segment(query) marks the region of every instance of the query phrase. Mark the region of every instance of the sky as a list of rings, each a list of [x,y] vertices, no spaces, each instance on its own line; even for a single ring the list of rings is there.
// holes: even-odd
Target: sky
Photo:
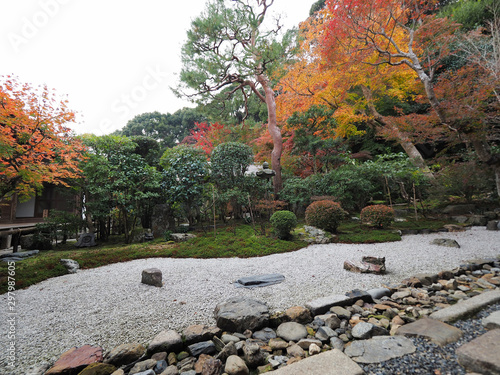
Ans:
[[[21,82],[28,82],[35,86],[44,84],[69,101],[68,107],[77,112],[77,123],[70,126],[77,134],[92,133],[99,135],[107,134],[124,127],[129,120],[141,113],[157,111],[164,113],[172,113],[184,107],[195,107],[188,101],[177,98],[169,88],[176,86],[181,68],[181,49],[192,20],[201,14],[205,7],[205,0],[134,0],[0,0],[0,75],[16,75]],[[275,0],[270,10],[272,14],[280,14],[286,29],[296,26],[307,18],[311,5],[317,0]]]

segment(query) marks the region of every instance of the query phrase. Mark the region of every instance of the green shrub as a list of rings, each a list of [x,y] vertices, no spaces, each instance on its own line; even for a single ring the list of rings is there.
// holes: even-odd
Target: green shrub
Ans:
[[[348,213],[342,209],[339,203],[329,200],[321,200],[312,203],[306,208],[306,224],[334,233],[336,231],[340,223]]]
[[[391,224],[394,219],[395,213],[393,209],[385,205],[372,205],[364,208],[361,212],[360,217],[363,223],[371,223],[371,224],[381,228],[385,227]]]
[[[273,227],[275,233],[279,239],[288,239],[290,236],[290,232],[297,224],[297,218],[295,214],[290,211],[285,210],[281,211],[277,211],[271,216],[270,221]]]

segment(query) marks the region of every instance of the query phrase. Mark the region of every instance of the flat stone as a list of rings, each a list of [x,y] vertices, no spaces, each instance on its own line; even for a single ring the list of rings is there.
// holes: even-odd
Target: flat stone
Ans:
[[[131,343],[127,344],[123,344],[116,347],[106,354],[104,359],[104,363],[109,363],[119,367],[120,366],[129,364],[139,359],[146,351],[145,347],[139,343]]]
[[[159,333],[151,342],[148,347],[148,353],[165,352],[176,352],[182,349],[183,343],[181,335],[177,331],[173,330],[167,330]]]
[[[332,329],[328,327],[324,326],[325,327],[319,327],[315,335],[315,338],[321,341],[327,341],[332,337],[336,337],[337,335],[337,333]]]
[[[211,340],[209,341],[201,342],[192,344],[192,345],[187,346],[189,351],[193,357],[197,357],[202,354],[214,354],[216,353],[216,349],[214,344]]]
[[[305,350],[309,350],[309,347],[313,344],[314,344],[321,347],[322,346],[322,342],[321,341],[316,339],[305,338],[300,340],[297,343],[301,348]]]
[[[396,331],[396,335],[402,335],[408,337],[422,337],[442,347],[450,343],[455,342],[463,336],[463,333],[460,329],[437,320],[424,317],[414,322],[402,326]]]
[[[103,361],[103,349],[100,347],[96,347],[89,345],[85,345],[80,347],[74,347],[63,353],[59,359],[55,363],[46,373],[47,375],[51,375],[71,373],[78,373],[90,364]]]
[[[210,327],[205,325],[198,324],[196,325],[191,325],[186,328],[182,331],[182,335],[184,339],[185,345],[190,345],[197,342],[212,340],[214,336],[219,336],[222,332],[220,328],[214,326]]]
[[[301,324],[294,322],[285,322],[278,327],[276,332],[277,336],[282,338],[286,341],[298,341],[303,338],[307,337],[307,331],[306,327]]]
[[[457,241],[452,239],[438,238],[439,239],[435,239],[430,243],[439,246],[461,248]]]
[[[467,370],[477,372],[483,374],[500,374],[500,329],[494,329],[459,347],[456,351],[458,362]]]
[[[326,313],[332,306],[347,306],[352,305],[355,301],[355,299],[348,297],[344,295],[329,295],[331,296],[322,297],[311,301],[305,304],[305,307],[309,309],[312,315],[317,315]]]
[[[253,331],[267,326],[269,319],[269,309],[264,303],[249,298],[239,297],[233,297],[224,302],[217,305],[214,312],[214,316],[218,327],[224,331],[235,332],[242,332],[248,329]]]
[[[491,291],[488,291],[456,304],[442,309],[435,312],[430,315],[430,318],[442,321],[443,322],[452,322],[472,315],[486,306],[500,301],[500,290],[495,290]]]
[[[149,371],[150,370],[154,373],[153,369],[157,363],[158,362],[152,359],[146,359],[146,360],[135,363],[135,364],[130,371],[129,374],[135,374]]]
[[[411,340],[401,336],[377,336],[367,340],[354,341],[352,344],[345,348],[345,354],[352,358],[355,362],[364,363],[379,363],[393,358],[397,358],[415,352],[416,349]]]
[[[268,327],[265,328],[259,331],[254,332],[252,336],[253,338],[261,340],[265,342],[269,342],[268,341],[277,337],[276,332],[272,329]]]
[[[14,256],[20,258],[27,258],[35,255],[39,253],[39,250],[30,250],[32,251],[27,251],[12,253],[8,253],[2,254],[0,255],[0,259]]]
[[[333,349],[302,360],[268,373],[274,375],[357,375],[362,375],[364,372],[359,365],[353,361],[341,351],[337,349]]]
[[[258,287],[262,287],[277,284],[282,282],[285,280],[285,276],[280,274],[266,274],[264,275],[252,276],[240,278],[235,282],[235,286],[240,287],[253,288]]]
[[[374,299],[379,299],[385,296],[390,296],[391,293],[389,289],[387,288],[376,288],[365,291]]]
[[[485,328],[489,330],[494,329],[499,329],[500,327],[500,311],[496,311],[492,313],[487,317],[483,319],[482,318],[482,323]]]

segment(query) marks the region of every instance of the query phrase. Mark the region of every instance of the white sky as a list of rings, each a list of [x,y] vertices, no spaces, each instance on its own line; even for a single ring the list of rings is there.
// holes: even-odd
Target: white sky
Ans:
[[[23,82],[28,82],[34,85],[45,84],[61,95],[67,95],[70,108],[78,113],[78,123],[71,127],[78,133],[108,134],[126,125],[127,121],[144,112],[159,111],[163,113],[172,113],[184,107],[192,107],[192,103],[176,98],[169,88],[176,85],[181,66],[180,52],[192,20],[205,9],[205,0],[39,0],[0,0],[0,75],[14,74]],[[317,0],[276,0],[270,10],[281,14],[286,29],[296,26],[307,18],[311,5]]]

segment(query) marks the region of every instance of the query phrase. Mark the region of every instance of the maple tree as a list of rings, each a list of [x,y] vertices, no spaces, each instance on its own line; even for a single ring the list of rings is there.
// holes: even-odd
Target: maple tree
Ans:
[[[58,99],[53,90],[49,90],[46,86],[37,88],[27,83],[21,83],[17,78],[9,76],[2,76],[0,83],[0,199],[17,193],[21,199],[26,199],[42,189],[44,183],[68,185],[69,180],[79,177],[81,172],[79,166],[84,148],[81,142],[73,136],[67,125],[74,121],[75,113],[67,108],[67,101]]]

